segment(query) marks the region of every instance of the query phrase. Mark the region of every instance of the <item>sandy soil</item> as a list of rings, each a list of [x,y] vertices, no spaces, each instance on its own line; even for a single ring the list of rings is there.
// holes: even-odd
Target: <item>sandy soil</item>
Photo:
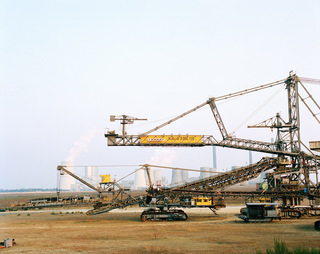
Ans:
[[[6,249],[1,249],[1,253],[140,253],[255,253],[259,250],[265,253],[266,249],[272,247],[275,239],[280,239],[286,242],[289,247],[297,246],[320,247],[320,232],[314,230],[313,225],[316,218],[310,218],[295,220],[285,220],[268,223],[245,223],[235,216],[239,211],[240,207],[230,207],[220,210],[216,216],[208,209],[185,209],[189,217],[187,221],[181,222],[140,222],[141,208],[129,208],[125,210],[116,210],[109,213],[93,216],[88,216],[75,210],[69,211],[55,211],[0,213],[0,240],[9,237],[16,239],[17,246]]]

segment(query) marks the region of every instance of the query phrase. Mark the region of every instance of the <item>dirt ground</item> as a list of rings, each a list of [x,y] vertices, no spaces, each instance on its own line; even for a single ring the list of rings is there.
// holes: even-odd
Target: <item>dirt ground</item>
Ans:
[[[316,218],[310,218],[295,220],[274,221],[270,223],[245,223],[236,217],[240,208],[235,206],[221,209],[216,216],[208,209],[185,209],[189,217],[187,221],[179,222],[140,222],[141,208],[129,208],[125,210],[116,210],[109,213],[93,216],[85,216],[84,210],[80,212],[60,210],[48,211],[32,211],[4,213],[0,213],[0,239],[9,238],[15,238],[17,245],[11,248],[1,249],[1,253],[141,253],[255,253],[260,250],[264,254],[267,248],[273,247],[274,239],[281,239],[290,247],[300,246],[315,247],[320,247],[320,232],[315,230],[313,225]]]

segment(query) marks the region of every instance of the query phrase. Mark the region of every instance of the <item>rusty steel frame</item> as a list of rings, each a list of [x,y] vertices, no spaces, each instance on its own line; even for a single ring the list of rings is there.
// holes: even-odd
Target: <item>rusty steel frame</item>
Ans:
[[[165,203],[166,198],[173,202],[187,196],[214,196],[218,197],[233,196],[269,196],[278,198],[285,197],[302,197],[319,198],[319,184],[314,185],[309,178],[309,174],[314,169],[317,173],[319,162],[319,156],[306,154],[301,151],[300,128],[299,101],[298,85],[299,79],[295,74],[290,73],[290,76],[286,79],[231,94],[210,99],[196,107],[140,135],[127,135],[124,131],[121,136],[113,132],[108,132],[105,136],[108,140],[108,145],[113,146],[191,146],[195,147],[200,146],[218,146],[276,154],[280,157],[276,158],[264,158],[255,164],[244,167],[216,176],[203,179],[177,187],[160,190],[154,190],[151,185],[147,194],[157,198],[157,202]],[[259,124],[255,127],[264,127],[277,128],[277,139],[275,143],[256,141],[247,139],[233,138],[228,134],[222,120],[215,103],[216,101],[230,99],[238,96],[281,84],[285,84],[287,90],[288,100],[288,109],[289,121],[285,122],[278,114],[275,119],[270,119]],[[141,144],[141,137],[149,134],[209,104],[223,139],[219,141],[211,135],[201,135],[201,142],[189,144],[183,143],[159,143],[155,142],[148,144]],[[255,178],[263,172],[268,170],[273,170],[269,177],[276,175],[285,175],[293,181],[298,181],[301,185],[297,186],[293,185],[288,189],[283,185],[278,185],[274,179],[274,188],[270,190],[251,192],[224,192],[223,189],[241,182]],[[111,210],[112,209],[134,204],[145,204],[143,196],[134,198],[129,195],[125,200],[116,199],[114,203],[105,206],[101,204],[97,206],[90,212],[94,214]],[[286,165],[282,163],[284,156],[289,156],[291,163]],[[300,186],[305,186],[306,191],[302,190]]]

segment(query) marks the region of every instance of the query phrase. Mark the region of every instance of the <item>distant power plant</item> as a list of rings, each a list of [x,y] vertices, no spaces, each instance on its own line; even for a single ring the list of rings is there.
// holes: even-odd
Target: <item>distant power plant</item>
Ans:
[[[135,173],[135,178],[134,183],[132,187],[134,189],[143,189],[147,188],[149,184],[146,172],[142,168]],[[161,169],[157,169],[155,170],[151,170],[150,173],[152,184],[152,185],[157,186],[163,186],[161,187],[169,186],[170,184],[165,176],[162,175],[162,171]],[[171,185],[183,184],[189,180],[188,172],[189,171],[172,169]]]
[[[200,170],[201,171],[200,174],[200,178],[205,178],[217,175],[218,173],[217,174],[217,169],[215,168],[205,167],[201,167]]]
[[[161,169],[156,169],[158,170],[154,170],[154,184],[157,186],[162,186],[163,182],[162,184],[162,173]]]
[[[94,185],[98,184],[100,182],[99,173],[99,168],[94,166],[89,166],[85,168],[85,176],[88,180],[90,182]]]
[[[83,191],[90,190],[90,188],[86,186],[85,186],[79,182],[75,182],[74,178],[67,174],[61,176],[61,180],[60,187],[61,190],[74,191]],[[91,185],[96,186],[98,185],[100,181],[99,172],[99,168],[94,166],[87,166],[89,167],[85,167],[85,175],[84,177],[88,183],[93,184]],[[73,173],[75,173],[74,171],[74,167],[73,162],[71,162],[65,161],[61,163],[62,166],[66,166],[69,171]]]
[[[135,179],[133,188],[136,189],[145,189],[147,186],[147,184],[145,172],[145,171],[141,169],[139,170],[135,173]]]
[[[189,181],[189,177],[188,172],[189,171],[183,170],[172,169],[172,174],[171,183],[172,187],[174,185],[178,185],[183,184]]]
[[[135,178],[133,186],[133,189],[143,189],[147,188],[149,184],[148,182],[147,173],[142,168],[135,173]],[[164,186],[166,183],[165,179],[162,175],[162,173],[161,169],[156,169],[158,170],[150,170],[150,177],[152,182],[151,184],[155,186]]]
[[[169,185],[165,180],[165,177],[162,176],[162,169],[150,170],[152,184],[155,186],[160,186],[164,187],[184,184],[192,180],[210,177],[218,175],[217,168],[216,148],[217,147],[213,146],[213,167],[200,167],[200,177],[195,177],[189,178],[189,172],[186,170],[172,169],[171,176],[171,181]],[[133,186],[132,185],[133,189],[144,189],[148,187],[148,181],[146,172],[142,168],[135,173],[135,178]],[[249,164],[252,164],[252,151],[249,151]],[[232,166],[231,169],[232,170],[239,168],[238,166]],[[246,182],[242,184],[247,184]]]
[[[101,180],[99,176],[99,168],[95,166],[88,166],[86,167],[85,168],[85,177],[86,181],[92,185],[97,187],[101,181]],[[71,190],[74,191],[86,191],[90,190],[90,188],[86,186],[85,186],[79,182],[77,182],[71,185]]]
[[[181,173],[183,183],[185,183],[189,181],[189,175],[188,171],[184,170],[182,170]]]
[[[69,175],[66,174],[61,176],[60,189],[65,190],[71,190],[72,188],[72,184],[73,186],[75,182],[74,178]],[[63,166],[67,166],[69,171],[73,173],[73,162],[68,161],[64,161],[60,163]]]
[[[200,175],[191,177],[189,177],[189,171],[185,170],[173,169],[171,171],[171,178],[167,179],[166,177],[162,175],[162,169],[151,169],[150,172],[151,183],[153,186],[166,187],[180,185],[187,183],[187,182],[196,180],[200,178],[206,178],[218,175],[217,168],[216,148],[214,145],[212,149],[213,161],[213,167],[200,167]],[[135,189],[144,189],[148,188],[149,184],[147,173],[144,169],[139,169],[135,174],[134,180],[130,180],[122,181],[121,184],[130,188]],[[89,190],[89,188],[74,180],[70,175],[62,175],[60,185],[61,190],[84,191]],[[95,166],[87,166],[84,170],[84,175],[87,182],[94,186],[99,185],[100,179],[99,172],[99,168]],[[265,174],[261,174],[260,178],[246,182],[241,183],[241,185],[254,184],[257,182],[262,182]],[[73,162],[64,161],[60,164],[66,166],[70,172],[74,173]],[[252,164],[252,151],[249,151],[249,164]],[[238,166],[232,166],[231,169],[232,170],[239,168]]]
[[[213,145],[213,163],[214,167],[200,167],[200,175],[197,177],[189,177],[189,172],[186,170],[172,169],[171,174],[171,179],[168,180],[165,176],[162,175],[162,169],[150,169],[150,176],[153,186],[167,187],[172,186],[181,185],[193,180],[215,176],[219,174],[217,171],[216,147]],[[144,189],[148,188],[149,184],[147,174],[144,169],[139,169],[135,174],[134,180],[128,181],[123,181],[122,184],[133,189]],[[61,178],[60,188],[63,190],[81,191],[88,190],[88,187],[84,186],[76,181],[69,175],[63,175]],[[99,172],[99,168],[95,166],[86,166],[84,174],[87,181],[94,186],[98,185],[100,181]],[[73,162],[64,161],[61,164],[68,167],[68,170],[74,173]],[[249,164],[252,164],[252,151],[249,151]],[[258,181],[260,182],[263,181],[264,175],[263,173]],[[230,170],[234,170],[238,168],[237,166],[232,166]],[[249,183],[245,182],[241,185]]]
[[[180,170],[172,169],[172,172],[171,185],[177,185],[182,183],[182,175]]]

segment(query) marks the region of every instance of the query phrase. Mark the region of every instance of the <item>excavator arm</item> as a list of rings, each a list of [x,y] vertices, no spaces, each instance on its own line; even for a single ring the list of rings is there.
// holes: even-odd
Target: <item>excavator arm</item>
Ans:
[[[187,146],[192,147],[213,146],[217,146],[268,153],[296,157],[301,153],[299,105],[298,102],[299,96],[297,86],[302,81],[294,74],[290,73],[288,78],[260,86],[255,87],[226,95],[208,99],[207,101],[154,128],[139,135],[129,135],[123,132],[122,135],[116,134],[115,131],[110,131],[105,134],[108,146]],[[278,136],[275,143],[266,142],[247,139],[235,138],[228,134],[217,107],[216,102],[234,98],[239,96],[258,91],[279,85],[284,85],[288,92],[288,101],[289,121],[284,123],[279,124]],[[222,137],[221,142],[212,135],[152,135],[150,134],[180,119],[189,114],[207,105],[209,105],[214,117]],[[263,124],[265,128],[267,123]],[[309,93],[309,97],[313,99]],[[318,108],[320,109],[317,103]]]
[[[271,143],[235,138],[230,137],[226,129],[218,110],[216,103],[218,101],[225,100],[271,87],[285,83],[286,79],[256,87],[214,98],[210,98],[205,102],[152,129],[139,135],[129,135],[123,131],[121,135],[115,133],[115,131],[109,131],[105,134],[108,146],[214,146],[212,145],[241,149],[257,151],[276,154],[281,152]],[[214,117],[222,137],[222,141],[219,141],[211,135],[149,135],[152,133],[184,117],[189,114],[207,105],[209,105]],[[288,151],[287,155],[296,155],[293,151]],[[124,121],[120,123],[124,125]]]
[[[97,188],[81,178],[76,175],[70,171],[66,169],[66,166],[59,166],[58,165],[57,170],[60,171],[60,175],[62,175],[67,174],[71,176],[77,180],[84,184],[90,188],[98,192],[99,193],[103,192],[102,191],[102,189],[98,187],[99,188]]]

